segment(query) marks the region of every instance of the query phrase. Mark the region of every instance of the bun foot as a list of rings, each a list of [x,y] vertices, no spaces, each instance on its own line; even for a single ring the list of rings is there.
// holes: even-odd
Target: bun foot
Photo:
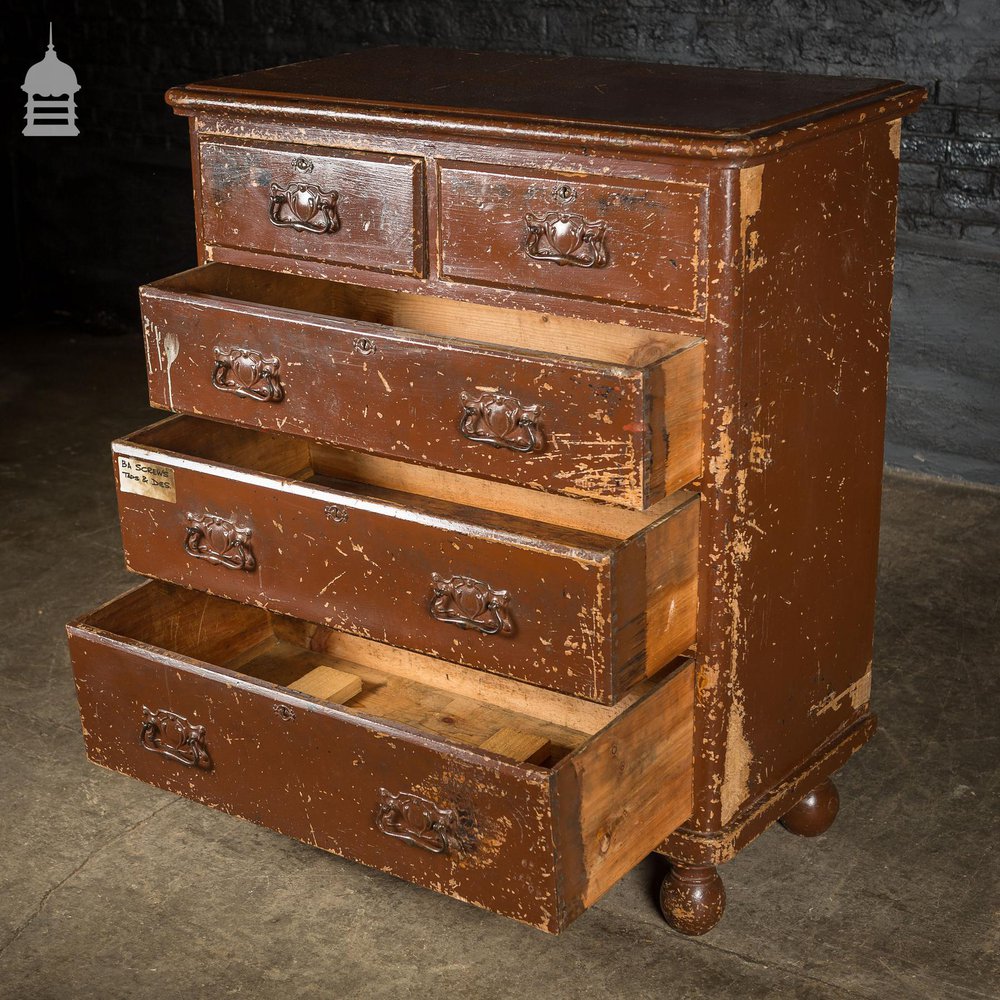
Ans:
[[[781,824],[793,834],[805,837],[815,837],[825,832],[832,824],[839,810],[839,795],[835,785],[830,779],[826,779],[805,796],[786,814],[780,820]]]
[[[723,882],[716,868],[710,865],[683,865],[671,863],[671,867],[660,888],[660,908],[666,922],[675,930],[689,936],[703,935],[712,929],[722,917],[725,906],[725,890]]]

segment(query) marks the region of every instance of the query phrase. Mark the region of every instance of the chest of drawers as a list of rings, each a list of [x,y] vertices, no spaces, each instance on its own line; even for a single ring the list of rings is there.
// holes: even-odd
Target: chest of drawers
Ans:
[[[723,913],[724,891],[716,868],[779,819],[796,834],[822,833],[838,810],[831,775],[872,735],[871,648],[900,123],[924,94],[900,83],[487,54],[385,48],[172,89],[167,100],[190,121],[199,267],[140,289],[151,402],[176,414],[112,446],[127,566],[151,580],[68,626],[88,754],[96,763],[551,932],[561,930],[651,850],[671,858],[660,901],[668,923],[689,935],[708,931]]]

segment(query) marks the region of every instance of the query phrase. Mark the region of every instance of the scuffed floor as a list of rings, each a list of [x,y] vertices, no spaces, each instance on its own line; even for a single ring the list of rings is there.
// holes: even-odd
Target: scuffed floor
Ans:
[[[64,998],[384,997],[505,998],[870,998],[874,1000],[1000,997],[1000,654],[1000,494],[889,474],[886,483],[873,699],[881,720],[880,734],[840,772],[841,814],[830,833],[808,842],[774,828],[723,869],[729,901],[723,924],[705,938],[687,941],[665,928],[653,899],[662,861],[649,858],[561,937],[555,939],[91,766],[84,756],[63,632],[64,621],[115,595],[135,581],[121,566],[109,440],[158,417],[145,406],[140,340],[30,333],[32,355],[8,364],[0,388],[0,542],[4,635],[0,692],[0,997],[21,1000]]]

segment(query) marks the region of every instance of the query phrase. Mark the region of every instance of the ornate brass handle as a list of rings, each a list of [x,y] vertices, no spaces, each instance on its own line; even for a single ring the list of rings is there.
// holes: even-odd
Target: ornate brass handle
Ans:
[[[432,617],[444,623],[454,624],[464,629],[472,629],[487,635],[508,634],[513,631],[514,625],[509,609],[510,596],[508,591],[494,589],[487,584],[469,577],[456,575],[446,578],[434,572],[432,578],[432,596],[429,609]]]
[[[272,224],[281,228],[292,228],[297,231],[318,234],[328,234],[336,232],[340,225],[337,205],[339,196],[337,191],[324,191],[317,185],[300,178],[283,187],[277,183],[270,184],[269,219]],[[313,163],[305,157],[299,157],[295,165],[297,171],[307,175],[313,170]]]
[[[208,770],[212,769],[212,761],[206,745],[205,730],[203,726],[192,725],[186,718],[164,709],[154,711],[143,705],[143,717],[139,737],[141,745],[148,750],[175,761],[185,766]]]
[[[256,568],[256,560],[250,543],[251,529],[246,526],[238,526],[234,521],[209,513],[202,514],[188,513],[184,547],[187,553],[193,557],[232,569],[252,571]]]
[[[249,348],[234,348],[220,347],[215,349],[215,360],[211,383],[218,389],[243,397],[266,402],[281,402],[284,398],[284,390],[279,377],[280,362],[277,357],[267,356]]]
[[[460,395],[463,411],[459,424],[459,432],[469,440],[524,453],[542,450],[544,446],[544,436],[539,424],[542,406],[535,404],[526,406],[514,397],[494,392],[475,394],[464,392]]]
[[[454,809],[440,807],[430,800],[416,794],[407,792],[393,793],[380,787],[376,809],[376,826],[385,835],[402,840],[436,854],[444,854],[467,846],[459,817]]]
[[[580,215],[564,211],[554,211],[541,216],[530,213],[525,216],[526,229],[525,251],[531,259],[587,268],[602,267],[606,265],[608,258],[605,244],[606,222],[590,222]]]

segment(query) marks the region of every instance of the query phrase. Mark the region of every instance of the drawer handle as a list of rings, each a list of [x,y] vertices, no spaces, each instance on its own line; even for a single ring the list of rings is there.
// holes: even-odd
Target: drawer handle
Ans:
[[[284,390],[279,377],[280,362],[277,357],[270,357],[249,348],[231,348],[221,347],[215,349],[215,360],[211,383],[218,389],[243,397],[268,402],[281,402],[284,397]]]
[[[525,216],[527,231],[525,250],[528,256],[536,260],[553,262],[559,265],[570,265],[587,268],[602,267],[607,263],[607,253],[605,245],[606,222],[590,222],[580,215],[563,211],[554,211],[541,216],[530,213]]]
[[[186,718],[164,709],[154,711],[143,705],[143,719],[140,731],[140,743],[145,749],[175,761],[185,766],[208,770],[212,769],[212,761],[206,745],[204,726],[192,725]]]
[[[431,616],[440,622],[458,625],[464,629],[473,629],[487,635],[512,633],[514,627],[509,608],[510,594],[505,590],[495,590],[487,584],[469,577],[456,575],[446,578],[434,572],[432,576],[433,594],[429,608]]]
[[[273,225],[280,228],[291,228],[297,231],[318,234],[331,234],[339,230],[340,222],[338,212],[338,191],[323,191],[318,185],[300,180],[296,180],[284,187],[275,182],[270,185],[269,218]],[[296,165],[298,170],[310,170],[312,165],[301,158]]]
[[[514,397],[494,392],[485,392],[477,395],[464,392],[460,395],[463,411],[459,424],[459,432],[469,440],[524,453],[540,450],[544,447],[544,435],[538,424],[541,414],[541,405],[535,404],[526,406]]]
[[[244,526],[239,526],[233,521],[217,515],[188,513],[184,547],[187,553],[193,557],[232,569],[248,571],[253,571],[257,565],[250,542],[251,528]]]
[[[376,812],[376,824],[378,829],[387,836],[402,840],[436,854],[448,854],[454,848],[462,848],[465,838],[461,829],[458,815],[454,809],[440,807],[430,800],[416,794],[407,792],[393,793],[380,787]]]

